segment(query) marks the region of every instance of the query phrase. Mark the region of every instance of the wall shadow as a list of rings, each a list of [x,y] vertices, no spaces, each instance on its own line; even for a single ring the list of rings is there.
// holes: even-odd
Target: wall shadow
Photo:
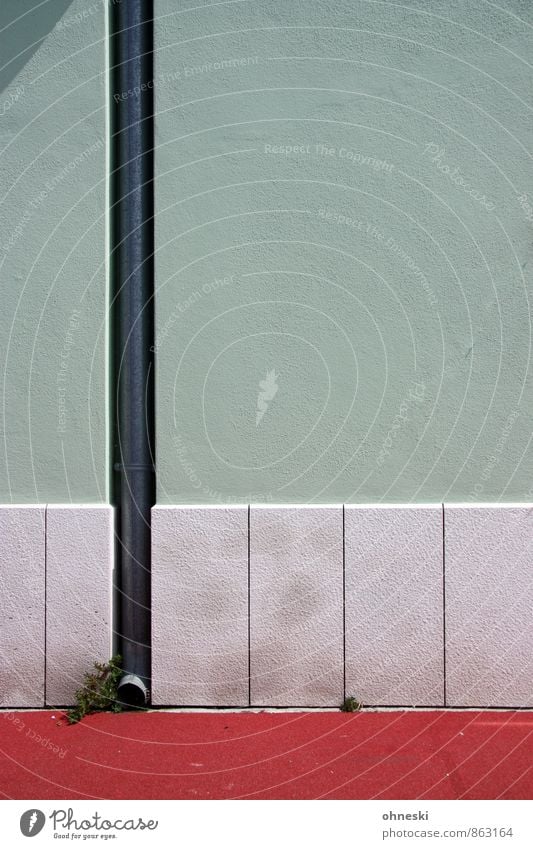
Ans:
[[[0,5],[0,91],[6,90],[38,49],[46,37],[51,32],[74,0],[24,0],[1,0]]]

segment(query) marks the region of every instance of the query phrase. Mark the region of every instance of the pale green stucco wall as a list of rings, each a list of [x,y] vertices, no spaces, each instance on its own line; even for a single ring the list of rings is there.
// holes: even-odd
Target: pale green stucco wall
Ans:
[[[531,5],[527,2],[389,3],[242,0],[191,9],[170,0],[156,0],[157,192],[156,247],[158,501],[172,503],[233,501],[322,501],[531,500],[529,302],[533,192],[531,185]],[[1,229],[2,449],[0,453],[0,498],[4,501],[96,501],[108,499],[107,381],[105,20],[103,3],[59,0],[42,4],[5,0],[1,5]],[[274,394],[258,424],[258,393]]]
[[[2,0],[0,7],[1,102],[0,107],[0,269],[1,300],[0,319],[2,397],[0,467],[0,499],[5,502],[91,502],[108,500],[106,394],[107,390],[106,319],[106,154],[105,3],[80,0],[51,0],[39,4],[25,0]]]
[[[530,313],[532,214],[531,155],[531,30],[533,6],[523,0],[450,2],[422,0],[401,4],[307,0],[253,0],[208,4],[156,0],[157,193],[156,245],[158,501],[172,503],[234,501],[458,501],[531,500]],[[271,401],[256,427],[259,384],[273,370]],[[300,146],[289,154],[271,146]]]

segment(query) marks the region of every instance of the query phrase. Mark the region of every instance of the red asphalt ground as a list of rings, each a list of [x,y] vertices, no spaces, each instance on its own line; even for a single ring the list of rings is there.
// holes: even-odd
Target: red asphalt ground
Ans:
[[[11,799],[317,799],[531,799],[533,795],[533,712],[423,711],[366,712],[347,714],[339,712],[154,712],[94,715],[71,727],[64,722],[60,711],[8,711],[0,714],[0,793]]]

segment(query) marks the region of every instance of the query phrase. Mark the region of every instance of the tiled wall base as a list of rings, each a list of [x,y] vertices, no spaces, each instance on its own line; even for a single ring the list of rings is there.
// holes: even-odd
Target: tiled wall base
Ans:
[[[346,693],[375,706],[533,706],[533,510],[531,505],[408,505],[203,507],[157,506],[153,509],[153,700],[155,705],[254,706],[339,706]]]
[[[15,505],[0,507],[0,706],[5,707],[38,707],[70,704],[84,674],[96,660],[108,661],[111,651],[111,595],[114,552],[113,507],[105,505]]]
[[[69,704],[83,677],[83,673],[91,668],[95,660],[108,660],[112,653],[112,573],[114,558],[113,511],[111,507],[86,505],[79,507],[51,505],[47,508],[46,543],[46,704]]]
[[[248,507],[210,507],[203,509],[190,508],[176,509],[162,507],[152,510],[153,542],[152,602],[153,685],[156,689],[151,696],[158,704],[217,705],[248,704]]]
[[[445,504],[446,550],[447,670],[447,696],[449,705],[520,706],[533,706],[533,509],[524,505],[506,506],[488,505],[477,509]]]
[[[343,690],[343,578],[342,507],[250,508],[250,643],[251,703],[255,705],[277,706],[336,705]]]
[[[155,507],[153,511],[153,700],[155,705],[256,706],[338,706],[346,693],[375,706],[533,707],[533,509],[531,505],[453,505],[287,506]],[[111,654],[111,593],[114,556],[113,509],[106,505],[0,505],[0,707],[36,707],[71,703],[85,671],[97,659],[106,660]]]
[[[424,507],[345,507],[346,596],[346,689],[365,704],[382,705],[442,705],[444,700],[443,639],[443,551],[442,506],[436,505]]]
[[[2,707],[20,706],[42,707],[44,703],[45,611],[45,506],[5,506],[0,508],[0,703]]]

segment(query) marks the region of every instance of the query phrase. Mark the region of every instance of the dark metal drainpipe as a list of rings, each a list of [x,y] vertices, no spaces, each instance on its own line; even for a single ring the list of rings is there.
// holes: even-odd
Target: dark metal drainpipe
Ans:
[[[119,684],[119,698],[130,705],[142,705],[149,702],[151,670],[151,508],[155,502],[153,356],[154,335],[153,212],[153,4],[144,0],[126,0],[116,3],[111,1],[111,62],[112,162],[114,170],[112,184],[112,276],[115,281],[114,314],[115,413],[114,484],[118,526],[118,628],[118,650],[122,656],[123,676]]]

